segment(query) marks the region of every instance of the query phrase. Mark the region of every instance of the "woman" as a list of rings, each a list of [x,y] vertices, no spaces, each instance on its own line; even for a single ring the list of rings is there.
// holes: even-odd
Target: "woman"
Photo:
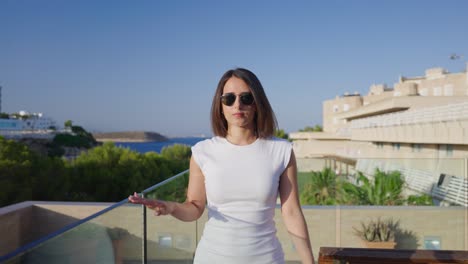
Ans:
[[[277,126],[275,116],[261,84],[256,75],[246,69],[238,68],[226,72],[220,80],[212,102],[211,115],[211,123],[215,137],[200,142],[192,147],[189,182],[186,202],[182,203],[144,199],[135,194],[129,197],[130,202],[142,204],[155,211],[156,215],[171,215],[183,221],[195,221],[201,216],[206,206],[208,210],[208,220],[196,251],[194,263],[284,263],[284,255],[276,234],[275,224],[273,220],[277,196],[279,192],[283,220],[303,263],[314,263],[307,227],[299,202],[296,176],[297,172],[295,157],[290,142],[272,137]]]

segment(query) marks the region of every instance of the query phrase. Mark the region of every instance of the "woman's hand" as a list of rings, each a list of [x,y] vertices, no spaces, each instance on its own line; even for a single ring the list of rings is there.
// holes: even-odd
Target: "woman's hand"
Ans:
[[[164,201],[158,200],[148,199],[141,197],[135,192],[134,194],[129,196],[128,200],[132,203],[145,205],[146,207],[155,211],[155,215],[157,216],[162,215],[166,215],[171,214],[174,210],[175,203]]]

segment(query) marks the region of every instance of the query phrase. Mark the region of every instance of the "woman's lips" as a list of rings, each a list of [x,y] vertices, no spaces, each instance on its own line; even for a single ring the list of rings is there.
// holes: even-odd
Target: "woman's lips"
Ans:
[[[244,116],[244,113],[234,113],[233,116],[237,118],[240,118]]]

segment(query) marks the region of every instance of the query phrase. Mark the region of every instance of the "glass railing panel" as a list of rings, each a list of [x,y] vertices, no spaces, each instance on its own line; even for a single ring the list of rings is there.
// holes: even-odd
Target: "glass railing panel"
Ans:
[[[142,262],[142,221],[141,207],[128,204],[123,200],[119,205],[103,213],[100,211],[96,217],[91,216],[74,224],[75,226],[64,232],[61,230],[29,245],[25,246],[16,256],[6,261],[6,263],[111,263]]]
[[[359,198],[354,204],[336,201],[332,207],[337,209],[335,221],[307,220],[312,242],[315,236],[320,236],[321,231],[331,226],[336,226],[335,234],[326,231],[327,239],[318,239],[313,245],[314,249],[324,246],[347,247],[368,247],[354,231],[361,227],[361,222],[391,219],[398,224],[395,234],[395,249],[430,249],[453,250],[468,250],[468,214],[466,209],[468,205],[467,159],[446,157],[450,152],[439,151],[439,158],[359,158],[332,156],[323,159],[323,164],[339,177],[336,178],[363,187],[363,181],[357,181],[361,172],[372,182],[375,176],[376,169],[388,174],[396,171],[400,173],[404,183],[401,194],[402,202],[398,203],[393,199],[386,204],[402,204],[397,206],[368,205],[360,204]],[[300,195],[309,190],[309,196],[314,197],[313,189],[309,189],[304,186],[313,183],[311,178],[315,175],[309,171],[311,167],[314,172],[323,172],[323,168],[317,170],[317,159],[303,159],[298,164],[299,174],[298,178]],[[316,206],[310,207],[304,206],[304,215],[322,215],[327,206]],[[385,194],[366,186],[370,188],[365,195],[367,200],[383,200],[377,197]],[[432,206],[423,205],[428,199],[421,199],[411,202],[406,199],[411,195],[420,196],[424,194],[428,195]]]
[[[459,206],[448,207],[430,206],[303,206],[303,211],[308,228],[311,242],[315,258],[317,259],[320,247],[350,247],[354,248],[383,247],[388,245],[375,245],[367,244],[355,233],[355,229],[359,229],[362,222],[380,219],[384,220],[391,219],[398,224],[395,234],[393,248],[400,249],[466,250],[468,250],[467,238],[468,234],[467,227],[468,219],[466,208]],[[287,263],[300,263],[299,255],[295,249],[290,236],[284,225],[279,207],[276,211],[275,220],[277,224],[277,235],[282,245]]]
[[[115,264],[125,263],[140,263],[143,258],[143,240],[142,242],[143,234],[143,218],[141,206],[129,204],[128,203],[115,209],[96,219],[94,222],[103,226],[105,226],[113,245]]]
[[[303,213],[308,227],[309,235],[316,262],[317,263],[319,250],[321,246],[332,246],[336,244],[337,236],[336,227],[337,229],[337,209],[333,206],[303,206]],[[277,236],[282,246],[285,256],[286,263],[291,264],[301,264],[299,253],[296,250],[290,235],[285,226],[281,213],[280,207],[278,206],[275,212],[275,220],[277,231]]]
[[[185,222],[178,220],[171,216],[155,216],[153,210],[147,210],[147,254],[149,263],[192,263],[194,254],[197,244],[197,221]],[[145,197],[162,200],[184,202],[186,198],[186,192],[188,185],[188,173],[184,173],[175,179],[159,187],[145,193]]]

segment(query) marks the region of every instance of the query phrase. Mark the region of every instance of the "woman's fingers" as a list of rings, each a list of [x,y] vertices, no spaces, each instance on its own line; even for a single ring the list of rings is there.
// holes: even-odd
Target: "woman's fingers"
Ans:
[[[164,215],[168,214],[168,212],[167,205],[165,201],[155,200],[143,198],[141,197],[135,192],[134,194],[129,196],[128,200],[132,203],[136,204],[140,204],[144,205],[150,209],[154,210],[155,212],[154,214],[158,216],[160,215]]]
[[[166,215],[167,213],[167,207],[165,202],[161,201],[153,201],[155,202],[153,210],[155,211],[155,215],[159,216],[160,215]]]
[[[136,192],[134,194],[129,196],[128,200],[133,203],[139,203],[137,202],[141,201],[141,199]]]
[[[128,199],[131,203],[138,204],[142,204],[146,205],[148,202],[148,200],[142,197],[141,197],[135,192],[134,194],[129,196]]]

